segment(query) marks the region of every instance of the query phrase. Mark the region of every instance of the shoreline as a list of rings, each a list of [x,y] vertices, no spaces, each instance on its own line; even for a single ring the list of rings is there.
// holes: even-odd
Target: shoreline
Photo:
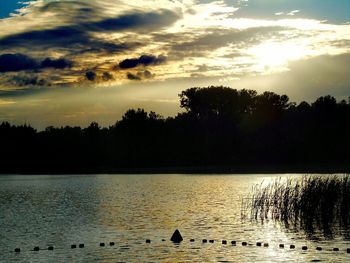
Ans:
[[[46,174],[48,175],[71,174],[282,174],[334,174],[350,174],[350,167],[345,165],[341,166],[327,166],[311,165],[302,167],[282,166],[265,166],[260,166],[208,166],[202,166],[156,167],[118,168],[105,168],[83,169],[63,169],[41,170],[31,169],[25,170],[20,169],[12,171],[0,171],[0,175],[13,175],[17,174],[26,175],[42,175]]]

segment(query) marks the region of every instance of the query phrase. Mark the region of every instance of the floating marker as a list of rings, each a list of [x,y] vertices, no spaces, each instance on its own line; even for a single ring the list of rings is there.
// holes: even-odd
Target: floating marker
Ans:
[[[333,248],[333,251],[339,251],[339,248]]]
[[[242,246],[247,246],[247,242],[242,242]]]
[[[167,240],[163,239],[160,241],[164,242]]]
[[[214,240],[209,240],[209,243],[214,243]]]
[[[151,243],[151,240],[150,239],[146,239],[146,243]]]
[[[103,243],[100,243],[100,246],[103,247],[105,246],[105,243],[101,242]]]
[[[225,244],[226,246],[227,242],[226,240],[222,240],[222,244]]]
[[[308,250],[308,247],[306,246],[302,246],[302,250]]]
[[[115,242],[110,242],[109,244],[110,246],[114,246],[115,244]]]
[[[322,247],[316,247],[317,252],[318,251],[321,251],[322,249]]]
[[[207,243],[207,239],[203,239],[202,241],[203,243]]]
[[[41,249],[38,247],[34,247],[34,251],[39,251]]]
[[[279,248],[283,249],[284,248],[284,244],[279,244]]]
[[[75,249],[77,246],[74,244],[72,244],[71,247],[71,249]]]
[[[20,252],[20,248],[16,248],[13,250],[17,253],[19,253]]]
[[[79,244],[79,248],[84,248],[84,244]]]
[[[269,244],[268,243],[264,243],[264,247],[269,247]]]
[[[179,230],[177,229],[176,229],[172,236],[170,240],[175,243],[181,243],[179,242],[183,241],[183,239]]]
[[[295,249],[295,245],[290,245],[290,249]]]
[[[49,246],[48,249],[49,250],[53,250],[55,248],[53,246]]]
[[[195,242],[195,239],[190,239],[190,242]]]
[[[236,241],[231,241],[232,246],[233,245],[236,245]]]
[[[263,244],[261,242],[257,242],[256,245],[257,246],[261,246]]]

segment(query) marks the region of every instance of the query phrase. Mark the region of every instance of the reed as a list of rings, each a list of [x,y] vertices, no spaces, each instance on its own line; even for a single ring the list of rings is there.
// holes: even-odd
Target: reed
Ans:
[[[245,207],[245,211],[250,211],[250,218],[263,221],[269,219],[282,221],[288,225],[292,224],[297,227],[300,227],[307,231],[312,233],[316,230],[323,230],[324,234],[332,235],[335,229],[348,232],[350,223],[350,175],[338,176],[329,176],[321,175],[319,176],[304,176],[300,179],[294,179],[290,178],[283,180],[280,178],[275,180],[266,186],[262,184],[254,186],[251,194],[242,203],[242,207]]]

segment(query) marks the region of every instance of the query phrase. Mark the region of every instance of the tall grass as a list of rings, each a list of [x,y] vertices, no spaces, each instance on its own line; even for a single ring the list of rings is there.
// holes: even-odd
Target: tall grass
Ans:
[[[272,219],[282,221],[288,225],[293,224],[298,227],[302,228],[308,232],[312,232],[316,230],[323,230],[325,234],[332,235],[335,229],[348,231],[350,224],[350,175],[338,176],[329,176],[321,175],[319,176],[305,176],[300,179],[285,179],[287,180],[278,179],[274,181],[266,186],[262,184],[254,186],[251,194],[242,205],[250,211],[250,218],[257,220],[263,220]]]

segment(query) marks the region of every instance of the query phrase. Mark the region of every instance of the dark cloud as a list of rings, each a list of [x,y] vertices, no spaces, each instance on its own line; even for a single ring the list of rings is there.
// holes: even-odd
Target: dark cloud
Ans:
[[[158,30],[162,28],[170,25],[177,21],[180,17],[178,14],[172,11],[164,9],[156,12],[139,13],[141,12],[123,15],[119,17],[106,19],[96,22],[92,22],[81,25],[90,31],[95,31],[99,32],[104,31],[121,31],[129,29],[140,31]]]
[[[162,55],[157,56],[149,55],[143,55],[138,58],[126,59],[120,62],[119,64],[119,68],[124,69],[128,69],[137,67],[139,65],[147,66],[152,65],[158,65],[166,62],[166,57]]]
[[[97,74],[93,71],[87,71],[85,74],[86,79],[90,81],[92,81],[96,80],[97,76]]]
[[[139,71],[135,74],[129,72],[128,71],[126,75],[129,80],[136,80],[149,79],[154,77],[154,74],[148,70],[143,70],[145,71]]]
[[[225,47],[231,44],[235,44],[235,47],[246,48],[256,44],[266,39],[272,38],[286,30],[286,27],[274,26],[263,27],[249,28],[244,30],[230,29],[209,29],[206,33],[195,36],[188,36],[188,41],[178,41],[184,39],[175,34],[172,36],[168,34],[168,40],[171,44],[169,46],[170,52],[172,56],[182,60],[183,57],[194,56],[205,56],[207,53],[222,47]],[[162,39],[159,35],[154,35],[155,41],[159,38]],[[287,39],[290,36],[286,35]]]
[[[72,66],[72,62],[63,58],[56,59],[46,58],[41,63],[41,68],[53,68],[60,69],[69,68]]]
[[[105,51],[109,53],[116,52],[120,52],[128,49],[133,46],[132,43],[128,44],[122,43],[112,43],[95,39],[82,29],[79,27],[67,26],[65,27],[60,27],[52,29],[33,31],[26,32],[15,35],[11,35],[0,39],[0,48],[11,48],[15,47],[22,48],[29,48],[32,50],[39,50],[51,48],[61,48],[66,49],[71,53],[82,53],[94,51],[97,52]]]
[[[113,75],[108,72],[103,72],[102,77],[101,77],[103,81],[105,81],[114,80],[114,79]]]
[[[126,75],[129,80],[140,80],[142,79],[138,76],[129,72],[128,71]]]
[[[94,71],[95,70],[90,70],[86,72],[85,73],[85,79],[92,82],[105,82],[109,81],[114,80],[114,78],[112,74],[108,72],[102,72],[102,73]]]
[[[25,86],[41,86],[48,85],[48,83],[43,79],[35,75],[14,75],[9,82],[10,83],[12,84],[20,87]]]
[[[60,26],[51,29],[35,30],[7,36],[0,38],[0,48],[26,47],[32,50],[52,47],[69,49],[73,51],[74,49],[81,50],[106,50],[109,52],[118,52],[126,50],[134,45],[131,43],[117,43],[94,38],[93,33],[100,33],[113,31],[118,32],[120,31],[131,30],[136,33],[147,32],[151,30],[157,30],[170,25],[180,18],[178,14],[169,10],[162,10],[155,12],[138,12],[122,15],[116,18],[107,18],[92,22],[91,21],[85,22],[77,21],[73,24],[68,26]]]
[[[22,54],[4,54],[0,55],[0,72],[13,72],[25,70],[35,69],[39,66],[38,65],[37,61],[30,57]]]
[[[33,58],[23,54],[18,53],[16,54],[4,54],[0,55],[0,72],[15,72],[27,70],[35,70],[47,68],[52,68],[63,69],[72,66],[72,62],[63,58],[56,59],[46,58],[41,62]]]
[[[144,78],[148,79],[153,77],[154,76],[149,70],[145,70],[143,73]]]

